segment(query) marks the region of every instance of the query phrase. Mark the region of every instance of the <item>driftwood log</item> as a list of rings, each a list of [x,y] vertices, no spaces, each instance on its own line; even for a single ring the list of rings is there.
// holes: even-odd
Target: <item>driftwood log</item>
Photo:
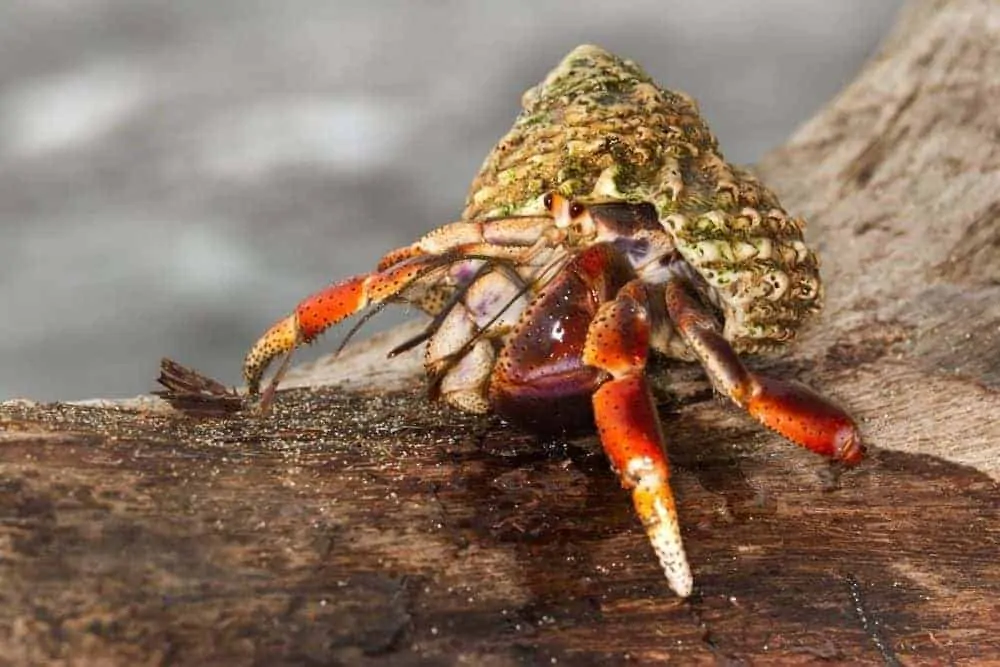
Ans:
[[[789,209],[805,215],[823,260],[829,296],[824,314],[787,358],[758,361],[758,367],[803,380],[851,407],[872,449],[862,466],[834,479],[824,463],[761,429],[714,396],[696,368],[667,366],[661,400],[685,536],[698,587],[694,598],[681,602],[669,592],[640,528],[594,439],[540,441],[494,420],[468,417],[424,401],[414,355],[389,365],[381,358],[395,334],[376,338],[332,364],[324,360],[295,374],[300,388],[281,393],[271,418],[227,412],[239,402],[208,386],[178,412],[153,399],[124,404],[46,405],[10,402],[0,407],[0,664],[452,664],[781,663],[938,664],[1000,660],[1000,147],[1000,5],[982,0],[929,0],[910,4],[881,52],[840,96],[759,167]]]

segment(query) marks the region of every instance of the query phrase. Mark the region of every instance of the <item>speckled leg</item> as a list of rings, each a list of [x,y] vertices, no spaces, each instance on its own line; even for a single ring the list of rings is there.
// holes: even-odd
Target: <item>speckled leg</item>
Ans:
[[[583,358],[585,363],[603,370],[612,376],[593,395],[595,419],[603,446],[624,487],[631,490],[635,509],[643,524],[671,588],[682,598],[692,593],[692,576],[683,546],[673,494],[669,482],[669,469],[664,450],[664,438],[644,370],[648,355],[650,331],[646,292],[640,281],[632,281],[621,289],[615,299],[602,305],[589,328]]]
[[[417,305],[432,310],[447,298],[448,290],[435,292],[435,281],[428,278],[464,262],[495,258],[516,264],[545,244],[543,233],[552,220],[542,217],[498,219],[480,223],[455,223],[444,226],[427,235],[417,243],[388,253],[379,263],[379,272],[352,277],[323,289],[300,302],[291,315],[275,323],[255,344],[245,358],[243,372],[250,395],[256,395],[264,372],[273,359],[282,354],[290,355],[300,344],[310,342],[325,330],[369,305],[396,298],[421,281],[419,293],[413,294]],[[287,357],[261,400],[261,409],[266,411],[288,361]]]
[[[698,357],[715,386],[764,425],[792,441],[819,454],[853,466],[861,460],[864,449],[857,426],[843,410],[804,385],[759,375],[748,370],[722,335],[720,326],[713,316],[693,295],[684,278],[671,278],[665,288],[667,308],[672,321]]]
[[[300,302],[292,314],[273,325],[253,346],[244,361],[243,373],[251,395],[257,394],[262,375],[272,360],[283,353],[290,353],[301,344],[310,342],[325,330],[372,303],[377,303],[396,296],[415,281],[436,270],[440,262],[436,256],[425,256],[401,263],[381,272],[352,277],[323,289]],[[266,410],[268,401],[280,377],[280,373],[272,382],[261,407]]]

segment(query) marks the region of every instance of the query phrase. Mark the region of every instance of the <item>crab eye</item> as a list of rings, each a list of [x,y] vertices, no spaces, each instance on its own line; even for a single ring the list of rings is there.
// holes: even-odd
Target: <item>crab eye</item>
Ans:
[[[574,202],[570,207],[569,214],[571,218],[576,218],[580,216],[584,212],[585,208],[582,204]]]
[[[547,210],[551,211],[553,207],[553,197],[552,193],[547,193],[543,199],[543,204],[546,209]]]

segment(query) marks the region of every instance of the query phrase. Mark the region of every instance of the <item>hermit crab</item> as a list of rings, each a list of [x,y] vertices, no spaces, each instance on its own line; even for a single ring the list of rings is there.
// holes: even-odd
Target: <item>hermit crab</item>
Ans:
[[[293,350],[354,313],[390,302],[411,303],[432,316],[426,331],[394,352],[426,342],[425,364],[431,396],[470,413],[492,412],[534,431],[550,432],[595,426],[612,468],[628,490],[672,590],[684,598],[692,592],[692,574],[683,548],[662,433],[645,370],[651,354],[701,363],[715,388],[766,426],[795,443],[843,464],[857,464],[864,450],[858,429],[848,414],[806,386],[750,372],[738,355],[772,350],[789,342],[802,322],[820,307],[821,291],[816,255],[803,243],[803,221],[785,213],[774,194],[747,172],[725,162],[710,131],[690,97],[658,86],[636,65],[591,45],[574,49],[541,83],[523,95],[523,112],[488,156],[472,185],[461,220],[436,228],[415,243],[384,255],[375,272],[348,278],[311,295],[265,333],[247,355],[243,369],[250,395],[257,395],[265,367],[280,354],[286,359],[260,401],[266,410]]]

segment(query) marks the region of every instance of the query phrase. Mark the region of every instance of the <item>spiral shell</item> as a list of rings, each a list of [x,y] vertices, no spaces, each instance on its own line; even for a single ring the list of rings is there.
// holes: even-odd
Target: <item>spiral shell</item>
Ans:
[[[616,201],[653,204],[678,253],[704,280],[725,319],[725,336],[743,353],[775,348],[791,339],[801,322],[820,307],[822,294],[817,257],[803,242],[803,220],[787,215],[774,194],[748,172],[725,162],[714,137],[690,96],[657,86],[639,66],[595,46],[583,45],[573,50],[541,83],[523,94],[522,110],[513,127],[491,151],[472,184],[463,215],[464,220],[538,212],[540,197],[553,190],[584,203]]]

